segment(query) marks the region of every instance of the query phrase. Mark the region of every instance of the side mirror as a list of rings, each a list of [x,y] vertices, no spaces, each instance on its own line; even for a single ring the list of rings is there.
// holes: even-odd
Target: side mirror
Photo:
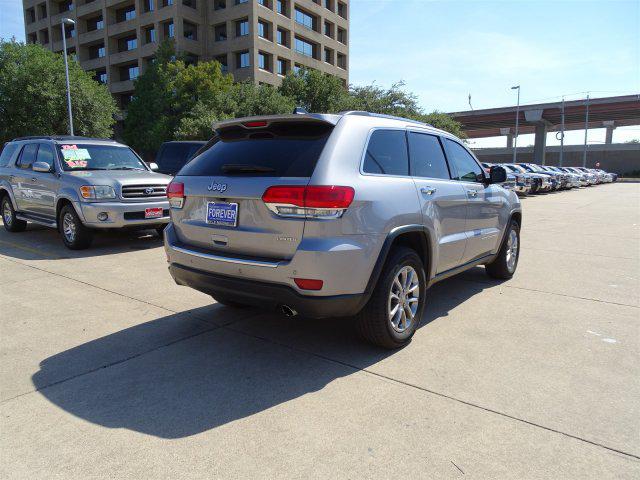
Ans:
[[[499,166],[492,166],[489,173],[489,183],[492,184],[503,183],[507,181],[507,177],[506,168]]]
[[[155,162],[151,162],[148,164],[150,169],[153,171],[157,171],[159,170],[159,166]]]
[[[38,172],[49,173],[53,171],[53,167],[47,163],[45,162],[34,162],[32,166],[32,170],[36,172]]]

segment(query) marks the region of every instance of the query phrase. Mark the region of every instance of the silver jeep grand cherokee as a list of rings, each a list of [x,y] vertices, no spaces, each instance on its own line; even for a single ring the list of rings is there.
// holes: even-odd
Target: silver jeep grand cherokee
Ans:
[[[165,231],[165,245],[170,272],[177,283],[205,292],[221,303],[231,305],[254,305],[311,317],[356,317],[357,327],[366,340],[385,348],[396,348],[410,342],[424,309],[426,289],[433,283],[482,263],[491,277],[506,279],[514,274],[518,262],[521,206],[516,194],[498,185],[506,180],[504,167],[495,166],[487,174],[474,156],[457,137],[422,123],[364,112],[348,112],[340,114],[304,114],[244,118],[216,124],[214,137],[177,175],[167,189],[172,221]]]
[[[56,228],[61,232],[64,243],[69,249],[82,249],[90,246],[94,229],[133,227],[140,228],[155,228],[160,232],[169,221],[169,206],[165,191],[172,177],[153,172],[130,148],[111,140],[61,136],[57,137],[22,137],[6,143],[0,156],[0,211],[7,231],[16,232],[26,229],[27,221]]]

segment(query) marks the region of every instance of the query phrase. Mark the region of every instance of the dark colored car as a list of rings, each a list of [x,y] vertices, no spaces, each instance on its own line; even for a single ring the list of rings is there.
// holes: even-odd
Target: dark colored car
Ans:
[[[175,176],[180,169],[185,165],[206,142],[204,141],[170,141],[162,144],[154,162],[159,166],[157,172],[169,175]]]

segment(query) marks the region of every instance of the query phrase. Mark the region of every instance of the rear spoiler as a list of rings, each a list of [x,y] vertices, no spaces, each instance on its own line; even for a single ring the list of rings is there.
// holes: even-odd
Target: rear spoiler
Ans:
[[[234,119],[212,122],[212,128],[214,132],[224,128],[235,126],[239,126],[248,129],[268,127],[270,123],[278,122],[279,123],[287,122],[298,123],[316,123],[335,126],[341,118],[341,115],[306,113],[301,113],[297,114],[289,114],[245,117]]]

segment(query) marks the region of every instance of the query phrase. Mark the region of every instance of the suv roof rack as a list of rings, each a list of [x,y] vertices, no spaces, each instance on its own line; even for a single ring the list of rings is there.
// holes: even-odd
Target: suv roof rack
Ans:
[[[351,111],[343,111],[338,114],[343,115],[355,115],[368,116],[382,118],[397,120],[412,123],[430,127],[434,129],[433,125],[413,119],[402,117],[385,114],[375,113],[365,111],[353,110]]]
[[[92,140],[109,141],[116,142],[112,139],[102,138],[98,138],[81,136],[61,135],[38,135],[34,136],[28,136],[16,137],[10,141],[35,140],[73,140],[77,139],[86,140]]]

